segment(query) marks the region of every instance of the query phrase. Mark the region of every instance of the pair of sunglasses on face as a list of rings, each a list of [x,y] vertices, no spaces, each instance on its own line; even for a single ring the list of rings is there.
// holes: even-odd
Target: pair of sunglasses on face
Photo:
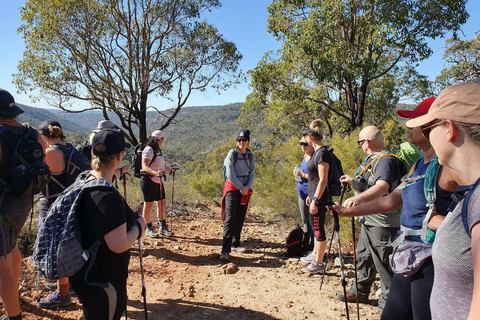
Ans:
[[[247,139],[246,139],[240,138],[242,139],[237,139],[237,142],[247,142]]]
[[[421,126],[421,131],[423,136],[428,140],[429,140],[429,137],[431,130],[437,126],[444,124],[447,121],[443,119],[437,119],[424,126]]]

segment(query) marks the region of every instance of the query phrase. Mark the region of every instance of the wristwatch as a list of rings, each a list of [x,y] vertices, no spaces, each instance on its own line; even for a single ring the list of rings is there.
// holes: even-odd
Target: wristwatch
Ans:
[[[317,197],[314,196],[312,199],[316,206],[318,207],[318,201]]]

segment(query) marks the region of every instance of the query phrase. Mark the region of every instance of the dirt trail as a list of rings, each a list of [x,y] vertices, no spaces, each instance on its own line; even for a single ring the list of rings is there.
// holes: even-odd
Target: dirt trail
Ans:
[[[346,319],[344,303],[335,299],[335,294],[342,289],[338,267],[329,268],[321,293],[319,289],[321,275],[310,276],[301,272],[300,268],[304,266],[298,259],[285,259],[283,243],[288,229],[273,223],[267,224],[254,209],[248,214],[243,234],[246,251],[242,253],[233,252],[229,264],[221,264],[218,258],[221,245],[222,227],[218,210],[202,206],[197,206],[178,211],[173,224],[175,234],[172,238],[158,239],[144,239],[144,259],[149,319],[244,319],[248,320],[259,319],[265,320],[282,319]],[[82,315],[81,306],[75,296],[71,306],[61,310],[49,311],[39,309],[36,305],[35,279],[36,273],[29,258],[26,258],[22,272],[21,300],[24,319],[79,319]],[[128,283],[128,319],[144,319],[143,304],[141,293],[140,271],[138,255],[138,248],[133,248]],[[361,304],[360,309],[361,319],[368,319],[376,310],[374,306]],[[350,319],[357,319],[355,305],[350,303]],[[349,277],[353,277],[353,266],[347,264]]]

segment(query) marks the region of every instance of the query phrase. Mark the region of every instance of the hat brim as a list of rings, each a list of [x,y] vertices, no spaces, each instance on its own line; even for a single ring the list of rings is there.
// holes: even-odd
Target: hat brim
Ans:
[[[12,106],[14,107],[10,107],[5,109],[0,109],[0,114],[1,114],[8,117],[13,117],[23,113],[25,112],[16,105]]]
[[[120,132],[120,130],[115,128],[104,128],[100,129],[96,128],[97,129],[92,130],[92,132],[97,133],[104,130],[109,130],[117,132]]]
[[[435,118],[428,114],[425,114],[425,115],[412,119],[406,122],[406,126],[409,128],[413,128],[417,127],[422,126],[431,122],[437,118]]]
[[[398,110],[397,113],[400,117],[411,119],[416,118],[423,115],[413,110]]]

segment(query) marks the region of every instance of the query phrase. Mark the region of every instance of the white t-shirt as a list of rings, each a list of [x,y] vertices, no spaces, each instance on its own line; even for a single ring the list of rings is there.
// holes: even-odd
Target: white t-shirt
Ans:
[[[150,168],[155,171],[161,170],[165,170],[165,158],[162,156],[160,151],[158,151],[154,162],[149,164],[149,168]],[[148,147],[145,147],[142,153],[142,161],[143,159],[147,159],[149,160],[153,159],[154,154],[154,150],[150,146],[146,146]],[[151,180],[156,183],[160,183],[161,181],[161,177],[151,176],[150,175]]]

